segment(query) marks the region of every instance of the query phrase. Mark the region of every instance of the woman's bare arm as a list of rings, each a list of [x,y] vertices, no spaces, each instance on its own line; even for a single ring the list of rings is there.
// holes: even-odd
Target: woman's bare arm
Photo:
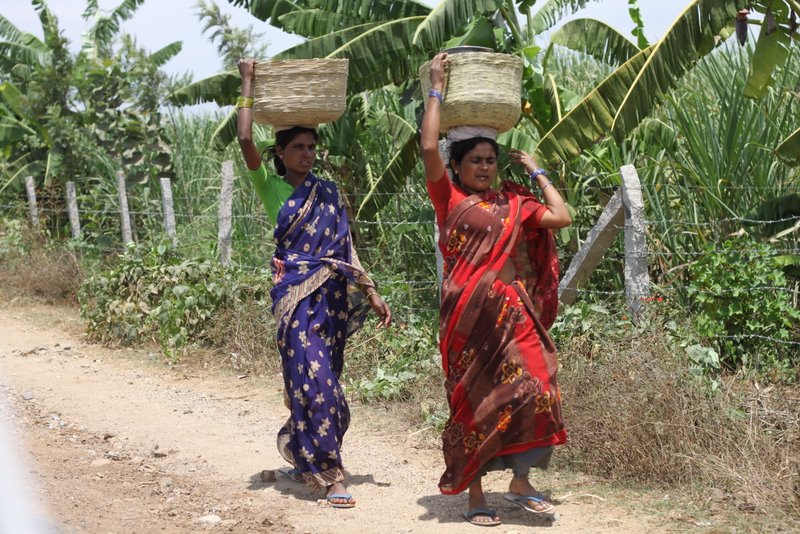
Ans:
[[[572,221],[570,214],[563,199],[558,191],[545,174],[540,174],[531,177],[541,188],[545,206],[547,210],[542,217],[540,226],[544,228],[552,228],[557,229],[566,227],[570,225]],[[512,149],[509,153],[511,161],[522,164],[525,168],[528,175],[540,167],[533,156],[523,151]]]
[[[434,96],[422,95],[428,100],[422,122],[421,143],[423,162],[427,180],[434,182],[439,180],[445,175],[445,163],[440,155],[438,146],[440,123],[441,102]],[[447,61],[447,53],[439,53],[433,58],[430,71],[431,89],[442,93],[445,77],[445,69]]]
[[[261,156],[252,138],[252,129],[253,111],[251,107],[239,107],[237,114],[237,134],[240,147],[248,169],[252,170],[256,170],[262,165]],[[251,58],[238,60],[238,68],[242,79],[241,96],[246,97],[252,97],[252,86],[254,78],[255,60]]]

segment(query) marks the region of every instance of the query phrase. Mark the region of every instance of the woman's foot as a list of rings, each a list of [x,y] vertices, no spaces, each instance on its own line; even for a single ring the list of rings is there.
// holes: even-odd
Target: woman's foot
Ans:
[[[348,492],[345,486],[342,482],[337,482],[332,485],[327,487],[326,496],[327,501],[332,507],[341,508],[351,508],[355,506],[356,502]]]
[[[553,504],[547,500],[544,496],[533,487],[527,477],[523,478],[514,477],[509,485],[509,492],[514,495],[513,500],[507,496],[505,498],[534,513],[549,513],[553,511]]]
[[[468,510],[466,514],[467,520],[474,525],[485,526],[495,526],[501,524],[499,516],[492,510],[488,509],[488,505],[482,488],[481,479],[477,478],[469,487],[469,497]]]

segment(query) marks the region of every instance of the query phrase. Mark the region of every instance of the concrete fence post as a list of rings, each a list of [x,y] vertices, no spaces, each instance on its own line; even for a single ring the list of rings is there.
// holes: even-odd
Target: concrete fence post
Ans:
[[[29,212],[29,216],[32,226],[37,229],[39,228],[39,220],[35,187],[35,184],[32,176],[27,176],[25,179],[25,184],[28,202]]]
[[[127,198],[125,173],[122,171],[117,171],[117,182],[122,235],[123,245],[133,242],[130,217]]]
[[[178,242],[177,237],[173,198],[170,178],[163,177],[159,179],[162,192],[162,211],[164,219],[164,226],[166,234],[170,237],[173,246],[177,246]]]
[[[641,183],[634,165],[621,166],[623,202],[625,218],[625,265],[624,269],[626,296],[628,307],[634,321],[638,321],[644,310],[645,299],[650,296],[650,280],[648,270],[648,252],[646,236],[646,228],[645,209]]]
[[[572,260],[566,272],[559,283],[559,298],[562,303],[567,305],[575,302],[579,294],[578,290],[588,279],[593,271],[602,260],[606,252],[621,229],[625,221],[623,208],[622,191],[618,189],[610,200],[578,252]]]
[[[70,181],[66,183],[67,207],[71,230],[72,239],[79,239],[81,231],[79,218],[79,214],[77,202],[76,188],[74,182]]]

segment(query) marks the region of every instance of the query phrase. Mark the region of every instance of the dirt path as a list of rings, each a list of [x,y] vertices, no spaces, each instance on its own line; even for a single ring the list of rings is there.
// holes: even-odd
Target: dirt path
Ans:
[[[27,454],[29,480],[48,517],[48,530],[70,532],[187,532],[207,529],[238,532],[381,533],[452,533],[477,529],[464,523],[465,496],[445,497],[435,488],[442,466],[440,452],[421,443],[415,430],[401,427],[384,409],[352,405],[353,422],[345,443],[344,455],[350,475],[348,483],[359,505],[353,510],[337,510],[317,503],[317,496],[280,475],[276,481],[261,481],[261,470],[274,470],[285,465],[275,449],[274,436],[286,416],[279,379],[258,380],[206,372],[184,372],[167,368],[146,352],[108,349],[82,342],[79,321],[72,310],[38,307],[11,308],[0,306],[0,437],[5,427]],[[539,525],[551,532],[642,532],[659,530],[654,517],[624,508],[625,495],[587,495],[580,479],[552,471],[536,479],[541,489],[560,500],[557,519],[552,522],[509,506],[501,498],[508,475],[487,476],[490,504],[498,509],[505,523],[493,533],[528,532]]]

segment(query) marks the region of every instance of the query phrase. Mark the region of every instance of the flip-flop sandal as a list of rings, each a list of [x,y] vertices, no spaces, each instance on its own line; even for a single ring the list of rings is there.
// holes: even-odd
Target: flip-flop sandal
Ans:
[[[283,467],[278,469],[278,471],[295,482],[303,482],[304,480],[300,471],[297,468]]]
[[[475,508],[464,513],[464,517],[470,524],[478,526],[497,526],[503,523],[497,517],[496,510],[492,510],[483,508]],[[475,516],[488,516],[492,521],[476,521]]]
[[[342,503],[333,502],[332,499],[336,499],[348,501],[353,498],[351,494],[341,494],[335,493],[330,495],[326,496],[326,501],[331,507],[344,509],[351,508],[355,507],[355,503],[346,502]]]
[[[503,498],[512,503],[529,512],[537,514],[552,514],[554,510],[554,506],[542,497],[533,495],[527,496],[514,493],[504,493]],[[542,509],[536,509],[529,506],[528,501],[532,501],[546,506]]]

